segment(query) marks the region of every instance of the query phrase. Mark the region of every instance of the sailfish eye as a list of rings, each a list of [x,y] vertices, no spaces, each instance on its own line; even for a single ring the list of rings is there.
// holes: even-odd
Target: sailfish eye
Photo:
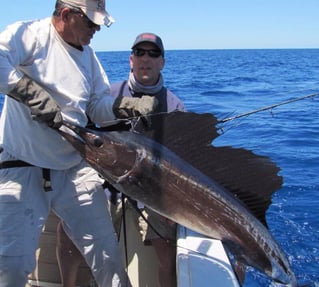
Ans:
[[[94,146],[99,147],[101,147],[103,145],[103,141],[99,138],[95,138],[94,140],[94,144],[93,142]]]

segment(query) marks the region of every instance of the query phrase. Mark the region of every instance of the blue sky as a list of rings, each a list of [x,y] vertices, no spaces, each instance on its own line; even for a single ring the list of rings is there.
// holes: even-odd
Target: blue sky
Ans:
[[[162,37],[166,49],[231,49],[254,48],[319,48],[319,0],[200,0],[196,1],[186,0],[160,0],[156,1],[144,0],[106,0],[107,10],[117,21],[109,28],[104,27],[95,36],[91,43],[94,49],[98,51],[108,51],[129,50],[136,35],[142,32],[153,32],[158,34]],[[17,21],[50,16],[56,0],[9,0],[2,8],[0,14],[0,30],[12,22]]]

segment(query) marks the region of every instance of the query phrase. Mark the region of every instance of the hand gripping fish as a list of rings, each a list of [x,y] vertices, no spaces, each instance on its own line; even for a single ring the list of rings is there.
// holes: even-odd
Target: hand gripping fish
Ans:
[[[140,202],[162,215],[188,228],[212,238],[221,240],[226,248],[241,266],[252,266],[268,276],[276,282],[290,286],[298,286],[286,256],[266,227],[265,212],[270,204],[272,193],[281,187],[282,179],[278,174],[279,168],[266,157],[256,155],[248,150],[229,147],[215,147],[211,143],[218,135],[217,120],[212,114],[202,114],[174,112],[149,117],[149,127],[137,124],[133,131],[97,131],[66,123],[59,131],[80,153],[85,160],[119,191]]]

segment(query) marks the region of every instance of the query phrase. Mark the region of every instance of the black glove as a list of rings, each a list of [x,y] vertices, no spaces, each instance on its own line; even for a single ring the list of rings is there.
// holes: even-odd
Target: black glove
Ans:
[[[134,97],[122,97],[124,96],[117,97],[113,105],[113,112],[117,118],[129,118],[141,116],[146,116],[152,113],[156,108],[158,104],[158,100],[155,97],[151,96],[145,95],[140,98]]]
[[[24,76],[17,84],[15,87],[8,95],[18,101],[26,105],[30,108],[32,117],[33,119],[38,121],[47,123],[50,127],[57,128],[61,126],[63,121],[60,108],[50,94],[45,91],[42,87],[33,80],[26,76]]]

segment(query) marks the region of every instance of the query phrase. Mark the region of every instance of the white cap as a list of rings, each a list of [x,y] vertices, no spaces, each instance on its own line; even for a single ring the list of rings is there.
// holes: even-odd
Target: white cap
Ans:
[[[91,21],[97,25],[104,25],[108,27],[113,23],[115,22],[111,15],[105,10],[105,0],[61,0],[65,3],[75,7],[80,8]]]

